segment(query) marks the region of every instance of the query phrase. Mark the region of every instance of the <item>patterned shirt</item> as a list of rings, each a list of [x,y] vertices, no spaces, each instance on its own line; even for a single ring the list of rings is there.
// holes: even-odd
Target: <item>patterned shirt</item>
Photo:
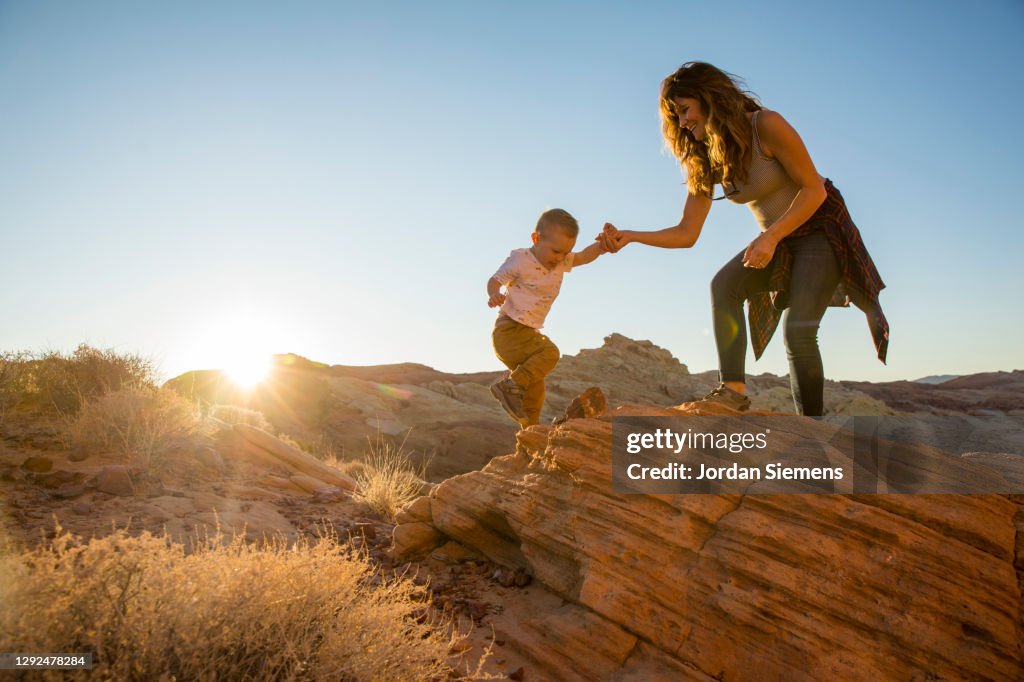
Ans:
[[[530,248],[511,250],[509,257],[494,274],[493,278],[506,287],[506,299],[500,310],[501,313],[522,324],[537,329],[541,328],[554,300],[558,295],[564,274],[572,269],[575,253],[568,253],[565,260],[553,269],[547,269],[537,259]]]

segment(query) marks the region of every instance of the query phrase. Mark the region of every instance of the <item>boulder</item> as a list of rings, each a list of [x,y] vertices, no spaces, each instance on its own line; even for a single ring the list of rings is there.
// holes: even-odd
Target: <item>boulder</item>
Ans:
[[[30,456],[22,463],[21,467],[26,471],[34,473],[45,473],[50,471],[53,466],[53,462],[50,458],[38,456]]]
[[[422,522],[414,522],[397,525],[394,529],[392,537],[392,545],[389,549],[388,553],[391,558],[398,560],[403,560],[422,555],[440,546],[444,541],[444,536],[432,525]]]
[[[430,522],[432,519],[430,511],[430,498],[427,496],[421,496],[411,501],[401,510],[396,515],[395,520],[397,524],[416,522],[421,521]]]
[[[236,424],[233,429],[247,441],[271,454],[282,462],[300,472],[323,482],[319,487],[323,487],[324,483],[337,486],[346,490],[355,490],[355,482],[325,464],[321,461],[297,448],[292,446],[262,430],[245,424]]]
[[[564,414],[554,420],[555,425],[573,419],[602,417],[607,407],[606,397],[599,387],[591,387],[572,400],[565,410]]]
[[[123,465],[107,465],[102,468],[95,477],[96,487],[98,491],[117,496],[133,496],[135,492],[134,486],[128,468]]]

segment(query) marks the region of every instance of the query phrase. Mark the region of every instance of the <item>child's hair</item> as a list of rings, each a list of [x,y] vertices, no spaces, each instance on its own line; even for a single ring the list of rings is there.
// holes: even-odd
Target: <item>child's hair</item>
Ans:
[[[578,221],[569,213],[562,209],[555,208],[547,210],[541,214],[536,226],[535,231],[544,236],[550,234],[553,229],[558,229],[567,236],[573,239],[578,238],[579,228]]]

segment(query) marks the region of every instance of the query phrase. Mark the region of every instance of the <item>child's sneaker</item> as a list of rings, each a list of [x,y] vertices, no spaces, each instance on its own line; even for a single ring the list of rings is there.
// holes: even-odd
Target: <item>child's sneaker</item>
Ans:
[[[496,382],[490,386],[491,392],[508,414],[514,419],[521,424],[525,422],[526,417],[523,405],[523,398],[525,389],[513,380],[507,376]]]
[[[748,397],[722,384],[721,384],[697,403],[714,403],[723,405],[738,411],[744,411],[749,409],[751,403]]]

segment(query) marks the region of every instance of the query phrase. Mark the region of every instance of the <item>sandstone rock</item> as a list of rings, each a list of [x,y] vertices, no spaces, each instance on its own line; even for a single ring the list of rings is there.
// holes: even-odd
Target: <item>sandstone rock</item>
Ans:
[[[240,499],[255,500],[261,500],[271,502],[277,502],[281,500],[281,495],[277,493],[255,485],[242,484],[230,485],[226,494]]]
[[[280,476],[270,475],[267,475],[260,479],[260,484],[277,489],[293,493],[305,493],[304,489],[299,486],[288,478],[284,478]],[[320,485],[326,485],[321,482]]]
[[[77,502],[71,506],[72,511],[79,515],[88,515],[92,514],[94,509],[92,505],[88,503],[84,502]]]
[[[222,472],[226,469],[225,461],[218,451],[212,448],[202,447],[196,453],[196,458],[200,463],[217,471]]]
[[[534,586],[522,603],[509,594],[503,617],[514,620],[496,631],[543,674],[555,679],[849,679],[1018,679],[1022,672],[1022,593],[1024,563],[1018,541],[1024,522],[1024,508],[1004,495],[617,495],[610,491],[610,423],[582,418],[548,431],[544,444],[521,441],[515,454],[495,458],[483,469],[441,482],[431,498],[432,523],[401,524],[394,536],[431,527],[504,567],[498,577],[533,574]],[[815,438],[823,425],[810,419],[795,421],[793,438]]]
[[[107,465],[102,468],[95,478],[97,489],[101,492],[118,496],[132,496],[135,494],[134,487],[128,468],[122,465]]]
[[[415,522],[395,526],[392,538],[392,545],[388,553],[392,559],[402,560],[421,555],[439,546],[444,541],[444,537],[436,528],[429,524],[421,522]]]
[[[303,474],[316,478],[328,484],[337,486],[347,490],[355,490],[355,482],[333,469],[314,457],[281,441],[265,431],[243,424],[236,424],[234,430],[251,443],[263,449]]]
[[[413,500],[397,513],[395,518],[396,524],[408,523],[419,521],[431,522],[430,503],[430,498],[427,496],[422,496]]]
[[[350,498],[350,494],[335,486],[325,486],[317,489],[313,491],[314,500],[321,503],[331,503]]]
[[[606,399],[600,388],[591,387],[572,400],[563,414],[555,419],[553,423],[560,424],[571,419],[588,418],[595,418],[603,415],[607,407]]]
[[[36,473],[44,473],[50,471],[53,466],[53,462],[50,458],[38,456],[30,456],[25,460],[21,466],[25,471]]]
[[[312,494],[317,490],[327,488],[329,484],[318,478],[300,473],[291,475],[289,479],[293,484],[302,490],[307,493]]]
[[[479,558],[479,554],[456,542],[449,541],[429,554],[431,558],[448,563],[456,563],[468,560],[474,558]]]
[[[72,462],[81,462],[88,458],[90,455],[88,448],[80,445],[76,445],[68,452],[68,460]]]

